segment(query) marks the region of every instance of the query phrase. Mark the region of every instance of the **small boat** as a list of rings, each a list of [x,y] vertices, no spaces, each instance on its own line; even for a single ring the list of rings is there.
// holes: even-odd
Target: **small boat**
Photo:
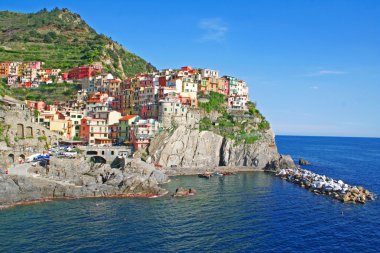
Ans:
[[[203,178],[209,179],[212,175],[213,174],[207,173],[201,173],[203,174],[198,174],[198,177]]]
[[[224,176],[224,174],[219,172],[215,172],[214,175],[217,176]]]

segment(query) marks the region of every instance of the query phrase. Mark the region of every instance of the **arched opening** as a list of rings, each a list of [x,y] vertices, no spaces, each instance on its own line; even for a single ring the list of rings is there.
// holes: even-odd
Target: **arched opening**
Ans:
[[[19,138],[24,138],[24,125],[22,124],[17,124],[17,129],[16,136]]]
[[[106,152],[102,151],[102,155],[106,154],[104,153]]]
[[[90,161],[94,163],[100,163],[104,164],[106,163],[106,159],[101,156],[94,156],[92,157],[91,157]]]
[[[21,154],[18,159],[18,163],[21,164],[23,164],[25,161],[25,155]]]
[[[111,151],[111,155],[114,155],[114,151]]]
[[[87,151],[86,154],[89,155],[97,155],[97,151]]]
[[[8,157],[8,162],[12,164],[14,163],[14,154],[9,154]]]
[[[26,138],[31,137],[33,137],[33,131],[32,127],[29,126],[25,128],[25,136]]]

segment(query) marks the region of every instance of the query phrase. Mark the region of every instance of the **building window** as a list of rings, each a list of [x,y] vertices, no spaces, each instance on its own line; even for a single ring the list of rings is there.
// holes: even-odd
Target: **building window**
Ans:
[[[89,135],[92,137],[94,137],[94,134],[92,133]]]

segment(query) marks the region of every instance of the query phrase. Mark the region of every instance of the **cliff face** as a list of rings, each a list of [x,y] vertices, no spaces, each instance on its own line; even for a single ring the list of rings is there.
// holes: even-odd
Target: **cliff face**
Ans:
[[[221,166],[248,166],[257,169],[277,169],[280,165],[282,158],[278,153],[277,148],[274,142],[274,135],[271,129],[262,134],[261,138],[253,144],[236,144],[232,141],[210,131],[200,131],[196,129],[187,128],[186,126],[180,126],[171,134],[168,132],[164,132],[158,135],[152,142],[148,151],[154,163],[157,163],[165,167],[170,167],[173,165],[184,168],[212,167]]]
[[[223,143],[223,137],[208,131],[199,132],[198,130],[192,130],[183,126],[179,126],[172,134],[164,133],[154,139],[149,148],[149,154],[151,154],[154,161],[162,166],[169,167],[173,165],[181,167],[194,167],[215,166],[219,166],[220,148]]]

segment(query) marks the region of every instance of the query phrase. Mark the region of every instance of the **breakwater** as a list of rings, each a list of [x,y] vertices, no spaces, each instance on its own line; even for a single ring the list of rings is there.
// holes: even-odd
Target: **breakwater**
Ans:
[[[282,169],[275,174],[283,179],[296,184],[316,194],[320,194],[327,195],[335,199],[345,202],[359,203],[363,204],[367,202],[366,201],[375,199],[375,194],[367,190],[360,186],[353,186],[345,183],[341,180],[335,180],[324,175],[320,175],[304,169],[298,167],[293,169]]]

